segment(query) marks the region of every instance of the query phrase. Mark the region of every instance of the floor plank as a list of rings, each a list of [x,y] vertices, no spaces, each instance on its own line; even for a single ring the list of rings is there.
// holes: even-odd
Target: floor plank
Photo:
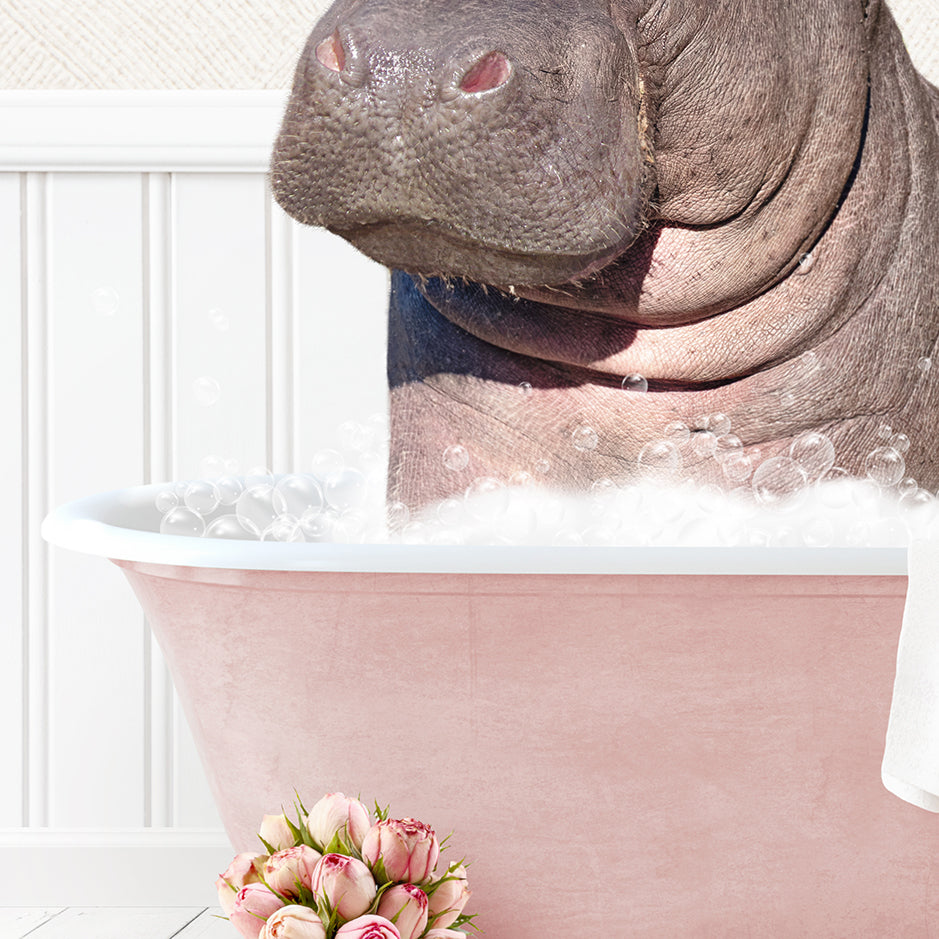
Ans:
[[[134,939],[171,939],[201,914],[204,908],[83,908],[71,907],[28,933],[30,939]]]
[[[176,935],[172,939],[238,939],[238,933],[227,920],[218,918],[222,915],[221,908],[209,908]]]
[[[21,939],[34,929],[62,912],[64,908],[47,908],[30,907],[26,908],[0,908],[0,939]]]

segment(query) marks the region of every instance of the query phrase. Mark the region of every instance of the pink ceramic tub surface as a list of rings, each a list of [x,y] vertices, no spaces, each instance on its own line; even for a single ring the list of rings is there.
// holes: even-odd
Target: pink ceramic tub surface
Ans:
[[[43,530],[54,543],[117,559],[139,598],[166,656],[234,848],[255,849],[260,816],[292,804],[295,788],[309,801],[336,789],[389,803],[397,816],[414,815],[453,835],[453,861],[466,854],[473,893],[468,909],[493,939],[567,939],[653,937],[855,937],[921,939],[939,934],[939,817],[907,804],[883,788],[880,776],[906,588],[904,553],[823,549],[535,549],[237,543],[158,535],[144,529],[158,521],[151,487],[82,500],[58,511]]]

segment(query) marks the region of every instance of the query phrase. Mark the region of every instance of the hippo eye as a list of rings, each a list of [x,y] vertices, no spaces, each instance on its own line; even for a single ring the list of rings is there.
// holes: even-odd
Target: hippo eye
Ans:
[[[507,58],[500,52],[492,51],[482,57],[466,72],[459,86],[462,91],[469,94],[485,92],[499,87],[507,81],[511,73],[511,65]]]
[[[317,60],[325,67],[336,72],[341,72],[345,66],[346,55],[337,31],[316,46],[315,53]]]

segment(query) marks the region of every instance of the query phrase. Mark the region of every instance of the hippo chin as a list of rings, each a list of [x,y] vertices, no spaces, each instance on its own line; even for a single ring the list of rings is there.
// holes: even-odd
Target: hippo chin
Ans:
[[[939,368],[932,369],[939,322],[939,92],[915,72],[890,13],[880,0],[524,0],[409,0],[339,0],[316,25],[301,59],[272,164],[276,200],[296,219],[334,231],[394,270],[388,330],[392,431],[391,495],[414,506],[448,495],[476,477],[543,471],[545,481],[577,489],[605,476],[623,482],[642,470],[642,450],[678,421],[692,428],[681,450],[685,472],[704,481],[745,482],[746,466],[788,451],[795,436],[817,430],[833,441],[838,466],[862,476],[869,453],[902,432],[906,474],[932,490],[939,484]],[[448,469],[442,454],[458,442],[471,454],[466,469]],[[717,435],[734,451],[734,473],[712,457]]]

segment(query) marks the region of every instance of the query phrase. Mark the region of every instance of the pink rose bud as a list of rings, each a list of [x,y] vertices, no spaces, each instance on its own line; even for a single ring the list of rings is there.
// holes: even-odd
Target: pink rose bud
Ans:
[[[420,888],[412,884],[400,884],[392,887],[383,893],[377,909],[378,914],[393,921],[403,939],[419,939],[428,924],[428,897]]]
[[[295,846],[296,840],[289,826],[285,815],[264,815],[262,821],[259,832],[259,837],[276,851]]]
[[[247,852],[236,855],[231,863],[224,873],[220,874],[215,883],[218,892],[219,902],[225,915],[229,916],[234,904],[236,895],[241,888],[247,884],[259,881],[259,869],[267,859],[267,855]]]
[[[245,939],[257,939],[269,916],[285,905],[283,901],[262,884],[252,883],[243,887],[236,896],[234,905],[229,916],[230,922]]]
[[[361,848],[363,838],[372,825],[371,819],[367,808],[360,800],[346,797],[342,792],[328,794],[318,801],[312,808],[307,819],[307,827],[313,840],[325,848],[336,834],[358,849]]]
[[[326,939],[326,929],[316,911],[304,906],[294,905],[289,905],[281,908],[271,915],[259,934],[259,939]]]
[[[335,939],[401,939],[401,935],[396,926],[383,916],[377,915],[369,915],[360,917],[343,925],[335,934]]]
[[[291,896],[299,896],[297,881],[310,889],[314,868],[322,855],[306,844],[279,851],[266,860],[263,869],[266,884],[279,893]]]
[[[444,928],[434,928],[425,933],[423,939],[466,939],[467,934],[461,931]]]
[[[343,920],[351,920],[360,916],[368,910],[377,895],[377,887],[371,873],[366,865],[358,859],[338,854],[327,854],[322,857],[314,869],[311,887],[318,903],[325,899],[329,905]]]
[[[429,895],[429,918],[431,925],[435,928],[445,928],[452,924],[463,910],[471,894],[467,884],[465,867],[460,865],[446,875]]]
[[[424,824],[412,818],[382,820],[371,828],[364,838],[361,850],[363,858],[373,869],[381,861],[388,881],[421,884],[429,880],[439,858],[439,846],[433,830]]]

